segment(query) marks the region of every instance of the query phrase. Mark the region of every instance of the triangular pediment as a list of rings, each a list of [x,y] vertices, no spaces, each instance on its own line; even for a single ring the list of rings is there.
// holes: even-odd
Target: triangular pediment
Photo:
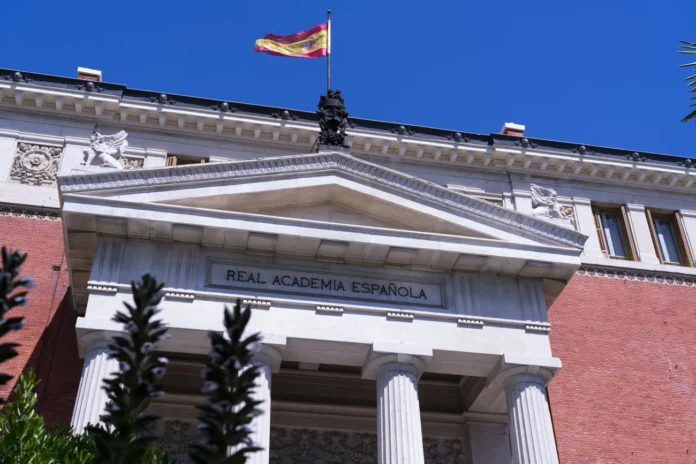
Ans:
[[[294,221],[389,229],[476,238],[528,245],[542,245],[582,249],[586,237],[572,230],[450,190],[442,186],[340,153],[313,154],[199,165],[64,176],[60,178],[61,196],[77,194],[113,200],[124,203],[137,203],[204,211],[219,211],[262,217],[282,218]]]

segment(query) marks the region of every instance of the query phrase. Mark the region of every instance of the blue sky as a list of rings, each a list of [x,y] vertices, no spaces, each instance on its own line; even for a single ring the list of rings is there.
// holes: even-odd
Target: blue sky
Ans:
[[[679,123],[688,110],[688,95],[683,80],[688,71],[676,67],[686,58],[675,53],[680,39],[696,41],[696,1],[590,0],[579,2],[540,0],[457,1],[445,2],[353,0],[349,2],[227,1],[155,1],[85,2],[36,0],[30,4],[7,1],[3,6],[3,46],[0,50],[0,66],[72,77],[78,65],[103,70],[105,80],[138,88],[314,111],[319,96],[325,89],[325,59],[308,60],[280,58],[252,52],[254,41],[267,33],[290,34],[324,21],[327,7],[333,10],[332,86],[342,89],[352,116],[484,133],[497,132],[506,120],[526,124],[528,136],[696,157],[696,125]]]

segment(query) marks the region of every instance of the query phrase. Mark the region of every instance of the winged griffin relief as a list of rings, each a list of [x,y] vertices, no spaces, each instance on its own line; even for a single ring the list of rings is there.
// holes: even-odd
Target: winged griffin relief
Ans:
[[[90,139],[90,147],[84,150],[84,160],[83,165],[91,166],[94,162],[103,167],[109,167],[117,169],[123,169],[128,165],[124,156],[126,150],[128,146],[127,138],[128,134],[122,130],[113,135],[103,135],[95,130]]]
[[[533,211],[532,215],[543,218],[548,218],[555,222],[565,222],[570,226],[575,227],[575,222],[572,207],[566,206],[562,206],[558,203],[557,196],[557,192],[553,189],[540,186],[532,183],[530,187],[531,191],[532,205]]]

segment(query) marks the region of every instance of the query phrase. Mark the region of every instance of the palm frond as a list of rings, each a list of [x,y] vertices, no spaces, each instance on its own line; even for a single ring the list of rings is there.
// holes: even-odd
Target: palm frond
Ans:
[[[687,55],[696,55],[696,42],[680,41],[677,53]],[[685,79],[689,93],[693,93],[696,92],[696,74],[692,74]],[[696,120],[696,110],[693,110],[682,119],[682,122],[688,122],[692,120]],[[696,67],[696,62],[690,62],[679,65],[680,68],[692,68]],[[694,100],[696,97],[690,97],[689,100]],[[694,107],[694,105],[690,105],[690,107]]]

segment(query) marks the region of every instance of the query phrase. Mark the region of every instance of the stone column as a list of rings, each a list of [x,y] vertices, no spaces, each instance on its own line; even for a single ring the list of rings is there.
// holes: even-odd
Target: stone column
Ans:
[[[100,341],[90,346],[85,357],[82,373],[73,413],[71,424],[76,434],[81,434],[89,423],[96,425],[101,423],[100,417],[104,412],[108,400],[107,395],[103,388],[103,380],[111,376],[111,374],[118,371],[118,361],[108,358],[109,352],[106,341]]]
[[[272,372],[278,372],[281,362],[281,355],[279,351],[272,347],[267,345],[261,345],[258,352],[254,354],[254,363],[259,369],[259,374],[256,380],[256,386],[253,396],[254,400],[263,401],[258,407],[259,414],[254,417],[251,426],[252,431],[251,438],[254,446],[262,447],[262,451],[248,454],[247,464],[268,464],[270,459],[271,402],[271,382]],[[236,453],[236,448],[230,449],[230,454]]]
[[[531,374],[518,374],[505,379],[505,386],[513,460],[514,464],[559,464],[548,401],[545,388],[546,382],[542,377]]]
[[[385,354],[377,357],[368,364],[367,370],[372,374],[367,376],[376,379],[377,395],[377,418],[378,464],[424,464],[424,454],[418,394],[418,380],[425,366],[425,362],[416,356],[399,354]]]

